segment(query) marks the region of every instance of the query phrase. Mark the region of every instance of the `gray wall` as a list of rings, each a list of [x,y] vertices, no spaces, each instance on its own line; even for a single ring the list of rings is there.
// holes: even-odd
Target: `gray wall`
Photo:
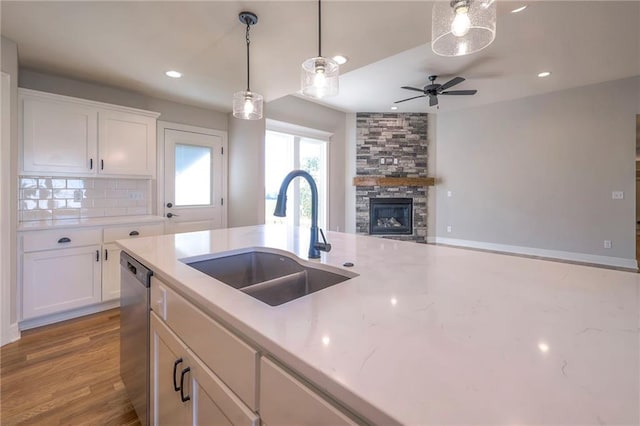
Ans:
[[[605,83],[460,111],[439,113],[437,120],[437,177],[441,180],[437,186],[437,216],[436,233],[438,237],[629,259],[635,259],[635,116],[640,110],[640,77]],[[612,191],[624,191],[624,200],[612,200]],[[603,249],[604,239],[613,241],[612,249]],[[452,226],[452,233],[446,232],[447,225]],[[450,189],[452,197],[446,197]]]
[[[232,114],[228,114],[229,138],[228,197],[229,201],[228,210],[228,226],[232,227],[265,224],[264,204],[265,191],[264,178],[264,154],[265,120],[244,120],[234,118]]]
[[[18,53],[16,43],[1,36],[0,51],[1,49],[1,70],[10,75],[11,90],[10,94],[2,93],[2,97],[9,96],[11,105],[10,109],[11,119],[10,145],[7,150],[3,146],[3,152],[8,152],[10,161],[2,165],[3,169],[8,163],[10,176],[17,176],[18,152],[18,108],[17,97],[18,75]],[[10,237],[11,244],[7,262],[10,266],[10,284],[11,300],[15,302],[17,293],[16,280],[17,250],[15,244],[16,238],[17,216],[17,208],[15,204],[17,201],[17,179],[13,179],[9,182],[2,182],[2,185],[9,185],[9,198],[1,200],[4,213],[8,213],[10,221]],[[13,324],[17,322],[17,308],[14,302],[10,304],[10,323]]]
[[[267,118],[332,133],[329,149],[329,186],[328,190],[329,200],[328,222],[327,227],[331,230],[345,231],[345,176],[346,164],[345,160],[346,138],[346,114],[342,112],[302,99],[292,96],[287,96],[266,104],[265,110]]]
[[[96,83],[83,81],[69,78],[25,69],[21,69],[19,75],[20,79],[19,83],[20,87],[108,103],[153,111],[161,113],[159,120],[220,130],[227,130],[227,116],[226,112],[220,112],[156,98]]]

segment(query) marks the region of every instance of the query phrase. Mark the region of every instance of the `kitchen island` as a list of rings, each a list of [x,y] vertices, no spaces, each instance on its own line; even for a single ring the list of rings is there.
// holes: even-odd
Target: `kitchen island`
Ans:
[[[177,293],[242,336],[368,422],[380,424],[636,424],[640,423],[639,274],[469,250],[330,232],[326,236],[334,249],[315,262],[353,271],[359,276],[279,306],[270,306],[186,265],[180,259],[252,247],[265,247],[288,251],[306,260],[309,230],[274,226],[253,226],[119,241],[118,245],[153,271],[155,276]],[[347,262],[355,264],[350,269],[341,266]]]

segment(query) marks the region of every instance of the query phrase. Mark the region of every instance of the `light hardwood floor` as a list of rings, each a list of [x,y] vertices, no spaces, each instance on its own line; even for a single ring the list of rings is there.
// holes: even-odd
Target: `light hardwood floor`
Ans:
[[[119,375],[119,340],[120,318],[119,310],[115,309],[97,314],[23,332],[21,340],[4,346],[0,351],[0,424],[7,425],[139,425],[137,417],[128,399]]]

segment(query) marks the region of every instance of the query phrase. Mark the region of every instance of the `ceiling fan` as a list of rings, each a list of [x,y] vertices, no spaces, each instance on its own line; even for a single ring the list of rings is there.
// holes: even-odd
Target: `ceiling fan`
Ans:
[[[473,95],[477,93],[477,90],[463,90],[445,91],[449,88],[461,83],[466,80],[461,77],[456,77],[443,84],[436,84],[435,81],[437,77],[436,75],[429,76],[430,84],[426,85],[423,89],[406,86],[402,86],[403,89],[421,92],[424,94],[393,102],[396,104],[414,99],[425,97],[429,97],[429,106],[434,106],[438,105],[438,95]]]

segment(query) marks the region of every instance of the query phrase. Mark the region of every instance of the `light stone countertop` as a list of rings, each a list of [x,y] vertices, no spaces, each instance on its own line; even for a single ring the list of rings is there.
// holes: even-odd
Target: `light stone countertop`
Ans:
[[[83,227],[119,225],[145,223],[162,223],[166,220],[163,216],[147,215],[135,215],[130,216],[118,216],[75,219],[48,220],[20,222],[16,231],[31,231],[51,229],[74,228]]]
[[[639,424],[640,420],[640,274],[440,246],[418,244],[331,232],[326,235],[334,250],[323,254],[320,262],[339,267],[349,260],[359,277],[273,308],[183,264],[181,258],[248,247],[269,247],[291,251],[306,260],[309,230],[266,225],[124,240],[117,242],[128,252],[155,271],[155,275],[202,308],[219,318],[370,421],[379,424],[401,423],[406,424],[566,425]]]

